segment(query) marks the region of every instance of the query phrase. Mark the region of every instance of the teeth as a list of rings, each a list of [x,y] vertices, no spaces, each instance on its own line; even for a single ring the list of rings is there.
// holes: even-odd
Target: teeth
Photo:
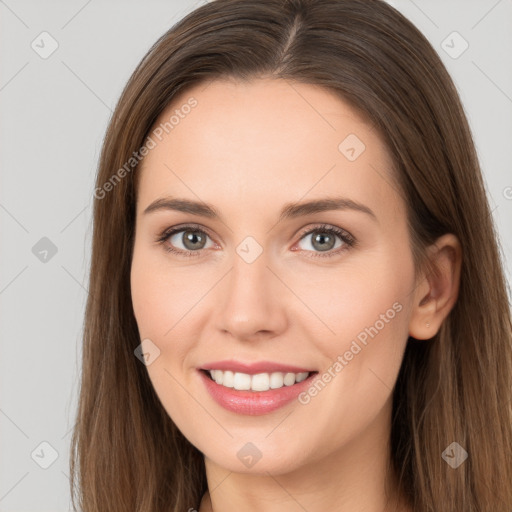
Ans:
[[[296,383],[301,382],[308,377],[309,372],[295,373],[285,373],[281,372],[263,373],[253,375],[237,372],[217,370],[209,370],[210,375],[215,382],[226,387],[238,390],[266,391],[270,389],[277,389],[286,386],[290,386]]]

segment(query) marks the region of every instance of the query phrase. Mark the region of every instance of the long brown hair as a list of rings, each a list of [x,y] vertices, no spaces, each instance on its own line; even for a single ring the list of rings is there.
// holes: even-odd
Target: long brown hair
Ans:
[[[137,161],[129,161],[145,143],[156,119],[176,95],[192,85],[224,77],[248,80],[267,76],[316,85],[336,92],[372,124],[387,145],[394,162],[397,184],[406,203],[412,249],[417,269],[424,265],[425,248],[446,232],[455,234],[461,242],[463,257],[459,298],[437,334],[429,341],[409,340],[393,396],[392,463],[403,492],[416,512],[509,512],[512,508],[512,332],[510,311],[499,246],[470,129],[452,80],[428,40],[398,11],[380,0],[215,0],[193,11],[162,36],[147,53],[130,78],[118,102],[104,140],[96,182],[90,282],[84,324],[81,385],[70,459],[73,505],[86,512],[181,512],[197,507],[207,487],[202,454],[180,433],[155,395],[145,367],[133,354],[140,341],[131,303],[130,270],[134,236]],[[470,456],[455,470],[441,456],[452,442],[458,442]]]

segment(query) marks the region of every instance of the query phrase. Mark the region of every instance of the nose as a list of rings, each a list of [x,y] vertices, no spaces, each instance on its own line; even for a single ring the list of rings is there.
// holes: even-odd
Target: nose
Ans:
[[[290,293],[277,275],[276,271],[271,268],[264,252],[254,261],[249,263],[237,254],[233,259],[233,265],[221,286],[222,291],[215,306],[217,319],[216,326],[223,334],[229,333],[233,337],[241,341],[248,341],[278,336],[287,329],[288,322],[286,311],[291,310],[285,305],[290,298]]]

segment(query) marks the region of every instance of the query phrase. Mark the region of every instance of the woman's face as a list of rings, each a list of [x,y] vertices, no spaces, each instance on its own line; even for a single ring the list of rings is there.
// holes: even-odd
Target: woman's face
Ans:
[[[142,168],[137,198],[136,233],[131,273],[132,302],[150,378],[164,408],[180,430],[210,461],[231,471],[285,473],[335,454],[347,457],[384,450],[389,433],[392,389],[396,380],[408,336],[414,293],[414,271],[404,204],[391,177],[391,160],[378,134],[334,94],[312,85],[260,79],[247,83],[216,81],[194,87],[181,94],[157,121]],[[297,206],[327,199],[340,202],[327,208]],[[219,370],[212,375],[222,384],[212,381],[203,369]],[[161,242],[169,228],[180,228]]]

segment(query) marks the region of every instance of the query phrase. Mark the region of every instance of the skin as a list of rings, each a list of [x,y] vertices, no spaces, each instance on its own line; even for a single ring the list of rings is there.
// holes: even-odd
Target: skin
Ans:
[[[199,102],[145,158],[141,168],[136,210],[136,233],[131,274],[132,301],[141,339],[149,338],[161,353],[147,368],[152,383],[166,411],[188,440],[204,454],[209,491],[204,495],[199,511],[343,510],[374,512],[408,509],[397,492],[393,475],[388,472],[392,389],[397,378],[408,336],[427,340],[435,334],[456,300],[460,273],[461,246],[454,235],[443,235],[428,252],[439,271],[438,276],[415,276],[404,202],[393,182],[389,153],[376,132],[346,103],[332,93],[316,86],[259,78],[247,83],[223,80],[195,86],[176,97],[156,123],[166,119],[192,96]],[[214,360],[231,359],[247,362],[266,360],[287,363],[324,372],[349,349],[353,340],[397,302],[403,307],[307,405],[294,402],[263,416],[248,416],[227,411],[211,399],[196,369]],[[373,211],[377,219],[355,210],[334,210],[277,222],[284,203],[328,197],[342,196],[364,204]],[[188,257],[166,252],[165,244],[188,251],[180,232],[162,245],[154,242],[167,227],[196,223],[209,234],[199,256]],[[170,195],[214,204],[224,221],[171,210],[142,213],[153,201]],[[357,245],[336,253],[345,243],[337,237],[329,258],[314,242],[314,234],[301,235],[323,223],[343,229],[357,239]],[[367,148],[352,162],[337,147],[350,134],[355,134]],[[262,247],[263,253],[249,264],[235,250],[248,235]],[[236,454],[249,441],[261,452],[261,460],[248,469]]]

